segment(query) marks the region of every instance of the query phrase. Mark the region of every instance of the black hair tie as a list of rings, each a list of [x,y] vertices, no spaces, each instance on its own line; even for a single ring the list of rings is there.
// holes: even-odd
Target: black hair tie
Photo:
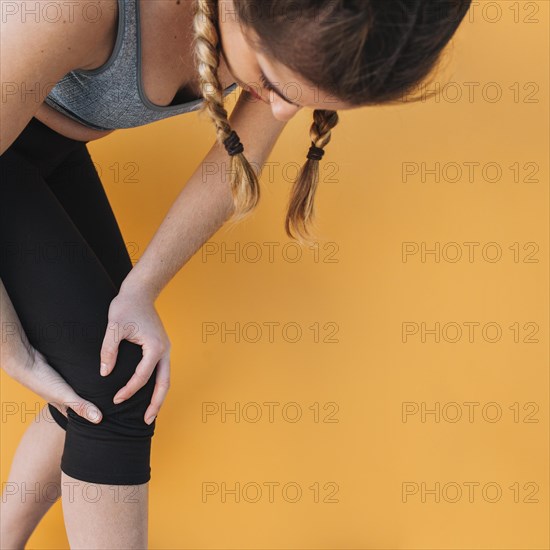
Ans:
[[[240,140],[238,135],[233,129],[228,137],[224,141],[223,143],[229,155],[232,156],[242,153],[244,151],[244,147]]]
[[[308,152],[307,157],[308,159],[313,160],[320,161],[322,158],[325,152],[323,148],[317,147],[312,141],[312,144]]]

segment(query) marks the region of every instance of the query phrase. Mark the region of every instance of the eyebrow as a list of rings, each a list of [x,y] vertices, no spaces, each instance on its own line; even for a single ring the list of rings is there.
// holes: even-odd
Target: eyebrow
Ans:
[[[270,81],[262,70],[260,68],[260,80],[264,82],[267,86],[269,88],[277,95],[286,102],[290,104],[301,108],[301,105],[298,104],[289,99]]]

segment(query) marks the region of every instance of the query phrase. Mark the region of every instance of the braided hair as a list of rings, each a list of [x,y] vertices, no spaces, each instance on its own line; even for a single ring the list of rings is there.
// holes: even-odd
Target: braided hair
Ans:
[[[252,28],[262,51],[332,96],[356,107],[402,102],[403,97],[427,77],[436,67],[443,49],[452,37],[469,8],[472,0],[233,0],[239,23]],[[260,189],[257,176],[247,160],[238,136],[231,128],[223,104],[223,93],[217,74],[220,61],[220,38],[218,34],[218,0],[195,0],[194,23],[195,55],[204,102],[202,108],[214,123],[218,142],[224,145],[230,157],[230,179],[235,211],[229,221],[238,222],[256,207],[260,197]],[[319,180],[319,164],[339,119],[337,111],[314,109],[310,134],[311,146],[290,193],[285,224],[286,235],[303,243],[311,242],[314,223],[314,200]],[[424,99],[410,97],[408,101]]]

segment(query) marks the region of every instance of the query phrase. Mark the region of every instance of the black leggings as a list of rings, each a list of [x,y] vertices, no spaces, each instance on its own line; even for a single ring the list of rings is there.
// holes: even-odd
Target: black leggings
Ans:
[[[147,384],[129,399],[116,406],[112,401],[114,395],[129,380],[142,357],[141,346],[121,339],[114,371],[106,377],[100,376],[100,351],[107,327],[109,305],[132,266],[122,235],[85,142],[73,140],[54,131],[34,117],[0,159],[0,275],[31,345],[45,356],[49,364],[83,397],[98,406],[104,417],[97,426],[68,409],[68,419],[50,404],[49,409],[56,422],[67,431],[60,467],[65,474],[87,482],[120,485],[142,484],[150,480],[150,449],[156,421],[147,426],[143,418],[154,389],[156,368]]]

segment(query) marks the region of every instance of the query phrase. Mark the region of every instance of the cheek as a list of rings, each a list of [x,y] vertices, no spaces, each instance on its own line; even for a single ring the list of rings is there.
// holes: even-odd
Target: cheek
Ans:
[[[224,50],[224,54],[227,60],[233,75],[235,77],[242,82],[251,86],[257,89],[260,84],[258,81],[260,70],[255,52],[244,39],[241,32],[231,28],[231,31],[226,33],[223,44]]]

